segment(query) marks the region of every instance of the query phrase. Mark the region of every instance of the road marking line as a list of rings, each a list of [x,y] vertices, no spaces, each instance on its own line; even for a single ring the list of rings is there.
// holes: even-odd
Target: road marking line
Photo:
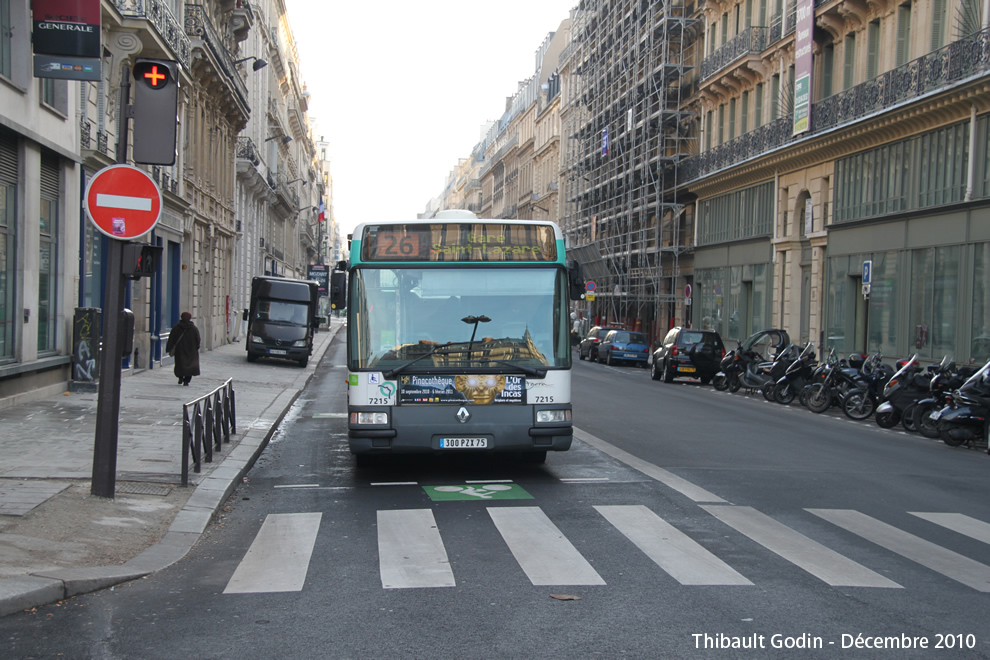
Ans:
[[[575,437],[635,469],[660,482],[696,502],[726,503],[723,499],[696,485],[648,462],[640,459],[618,448],[611,444],[575,427],[572,432]]]
[[[444,587],[456,586],[447,555],[432,511],[428,509],[408,510],[381,510],[377,512],[380,573],[383,588],[389,589]]]
[[[271,514],[267,516],[254,540],[229,581],[223,593],[255,593],[296,592],[302,590],[321,521],[322,513],[296,513],[292,514]]]
[[[645,506],[641,505],[615,506],[594,506],[595,509],[662,569],[683,585],[753,585],[750,581],[695,541],[662,519]]]
[[[312,415],[312,418],[316,419],[335,418],[347,418],[349,413],[343,412],[341,413],[317,413]]]
[[[604,581],[539,507],[489,507],[488,512],[513,555],[534,586],[565,585],[606,585]]]
[[[371,482],[370,485],[373,486],[397,486],[418,485],[418,482],[412,481],[407,482]]]
[[[595,478],[561,478],[560,481],[563,482],[605,482],[610,480],[606,477],[597,477]]]
[[[96,196],[96,207],[115,208],[132,210],[151,211],[152,207],[152,202],[151,198],[142,197],[126,196],[98,193]]]
[[[852,510],[816,509],[806,510],[840,527],[947,577],[981,592],[990,592],[990,567],[861,513]]]
[[[320,484],[290,484],[286,485],[276,485],[272,488],[279,489],[305,488],[318,488]]]
[[[466,480],[465,483],[468,484],[485,484],[508,483],[513,483],[513,480],[509,479],[494,479],[492,480]]]
[[[963,514],[953,513],[931,513],[909,512],[913,515],[924,519],[977,540],[990,544],[990,524],[970,517]]]
[[[832,586],[897,588],[901,586],[854,561],[839,554],[762,513],[750,507],[736,506],[703,506],[703,509],[752,540]]]

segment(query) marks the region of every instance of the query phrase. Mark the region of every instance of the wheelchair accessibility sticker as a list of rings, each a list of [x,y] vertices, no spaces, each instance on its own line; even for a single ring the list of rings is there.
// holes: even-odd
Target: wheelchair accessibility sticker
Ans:
[[[498,500],[523,499],[535,499],[519,485],[498,483],[496,484],[479,485],[423,486],[432,501]]]

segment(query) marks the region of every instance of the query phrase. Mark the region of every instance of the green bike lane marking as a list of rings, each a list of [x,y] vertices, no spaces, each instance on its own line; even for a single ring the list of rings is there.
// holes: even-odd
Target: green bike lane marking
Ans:
[[[453,485],[431,486],[422,486],[432,501],[509,500],[525,500],[534,499],[532,495],[520,486],[515,484],[499,483],[489,484]]]

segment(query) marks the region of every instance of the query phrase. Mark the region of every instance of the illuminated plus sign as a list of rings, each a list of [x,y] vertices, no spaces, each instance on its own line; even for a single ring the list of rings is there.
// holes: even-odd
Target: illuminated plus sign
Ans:
[[[159,85],[159,79],[164,80],[167,76],[164,74],[158,72],[157,65],[154,65],[150,72],[144,74],[144,77],[151,80],[152,87],[157,88]]]

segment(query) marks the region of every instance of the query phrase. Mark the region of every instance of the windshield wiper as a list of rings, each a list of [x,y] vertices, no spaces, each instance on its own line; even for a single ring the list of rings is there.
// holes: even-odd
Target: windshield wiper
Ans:
[[[397,367],[381,372],[386,379],[392,379],[397,375],[412,365],[428,357],[438,354],[444,355],[449,354],[449,350],[441,350],[444,349],[449,349],[449,343],[445,345],[437,344],[425,353]]]

